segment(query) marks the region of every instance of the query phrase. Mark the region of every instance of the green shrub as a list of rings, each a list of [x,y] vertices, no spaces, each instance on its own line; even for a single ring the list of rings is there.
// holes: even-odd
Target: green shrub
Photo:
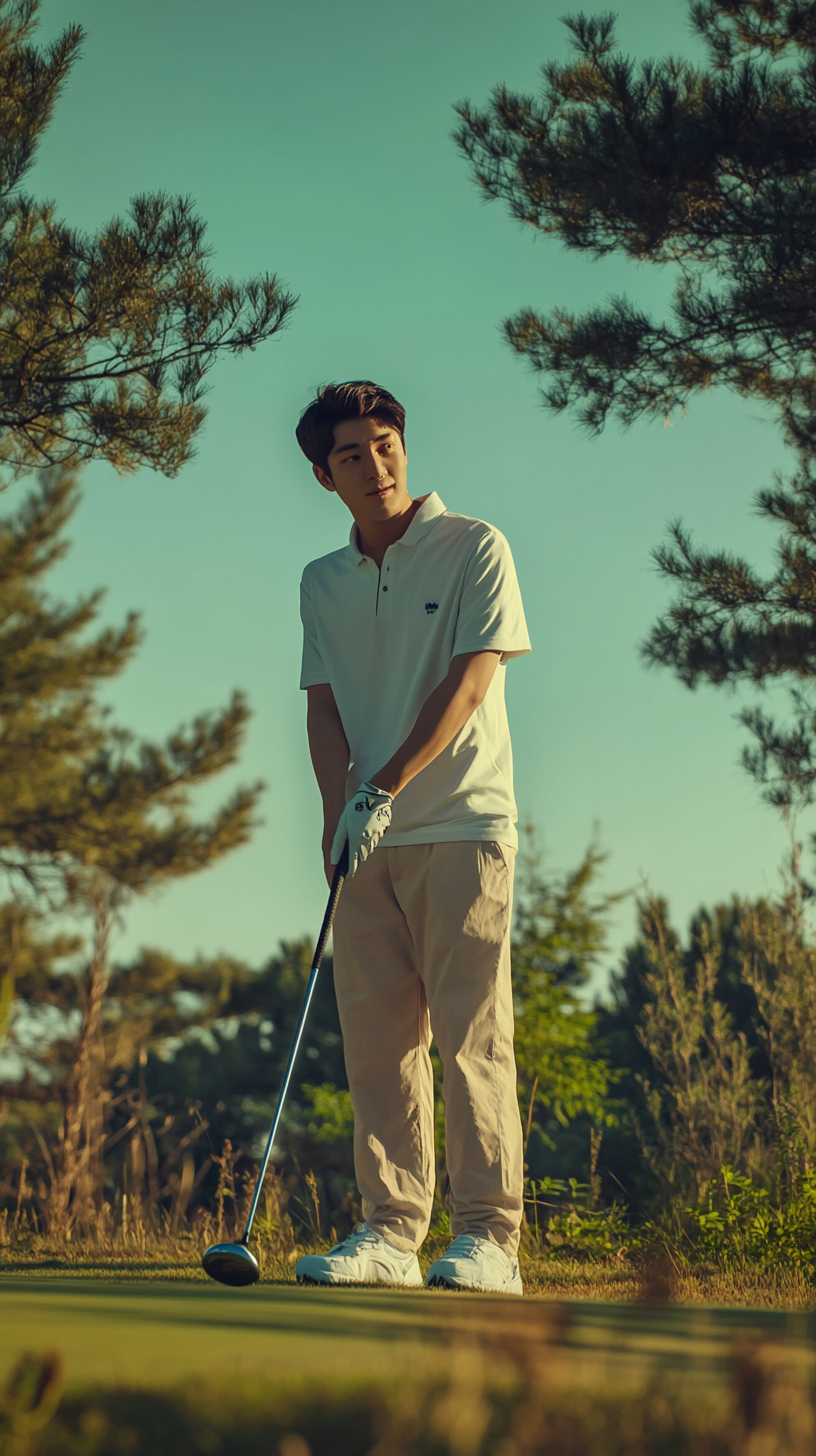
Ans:
[[[715,1262],[728,1273],[759,1266],[771,1271],[794,1269],[813,1274],[816,1257],[816,1171],[803,1171],[793,1175],[789,1189],[775,1199],[767,1188],[758,1185],[749,1177],[724,1166],[717,1177],[711,1180],[702,1205],[685,1209],[690,1225],[688,1236],[693,1260]]]
[[[527,1206],[528,1238],[537,1252],[545,1252],[552,1258],[574,1257],[590,1260],[622,1257],[626,1253],[640,1249],[642,1241],[630,1224],[627,1211],[618,1201],[608,1205],[597,1205],[592,1185],[581,1183],[572,1177],[566,1181],[547,1177],[540,1180],[527,1180],[525,1202]]]

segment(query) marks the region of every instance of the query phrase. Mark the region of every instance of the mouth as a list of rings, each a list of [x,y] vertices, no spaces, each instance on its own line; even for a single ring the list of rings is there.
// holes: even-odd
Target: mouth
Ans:
[[[393,484],[387,484],[369,493],[370,496],[374,496],[379,498],[383,497],[393,489]]]

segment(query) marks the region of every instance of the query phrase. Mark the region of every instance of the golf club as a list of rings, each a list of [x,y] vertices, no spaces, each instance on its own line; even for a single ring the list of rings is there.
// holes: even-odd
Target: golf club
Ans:
[[[205,1251],[201,1260],[204,1270],[214,1280],[229,1286],[244,1286],[256,1282],[260,1275],[259,1263],[248,1247],[248,1243],[266,1171],[271,1154],[315,986],[342,887],[348,868],[348,843],[335,869],[328,901],[312,964],[299,1021],[295,1033],[261,1167],[258,1176],[246,1225],[239,1241],[214,1244]]]

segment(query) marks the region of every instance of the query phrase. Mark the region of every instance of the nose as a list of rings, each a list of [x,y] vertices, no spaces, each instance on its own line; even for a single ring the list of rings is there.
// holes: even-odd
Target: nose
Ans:
[[[369,468],[369,479],[374,480],[379,480],[385,478],[387,471],[379,455],[376,451],[372,450]]]

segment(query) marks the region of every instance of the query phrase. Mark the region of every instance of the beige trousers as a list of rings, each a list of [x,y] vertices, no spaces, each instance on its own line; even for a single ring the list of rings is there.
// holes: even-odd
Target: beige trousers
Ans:
[[[513,1050],[513,1016],[509,947],[514,851],[492,842],[453,842],[379,848],[344,885],[334,926],[334,975],[355,1124],[355,1167],[365,1220],[404,1252],[418,1250],[429,1228],[435,1177],[432,1063],[428,1052],[433,1034],[443,1066],[447,1161],[453,1232],[491,1238],[511,1256],[517,1251],[522,1210],[523,1158]]]

